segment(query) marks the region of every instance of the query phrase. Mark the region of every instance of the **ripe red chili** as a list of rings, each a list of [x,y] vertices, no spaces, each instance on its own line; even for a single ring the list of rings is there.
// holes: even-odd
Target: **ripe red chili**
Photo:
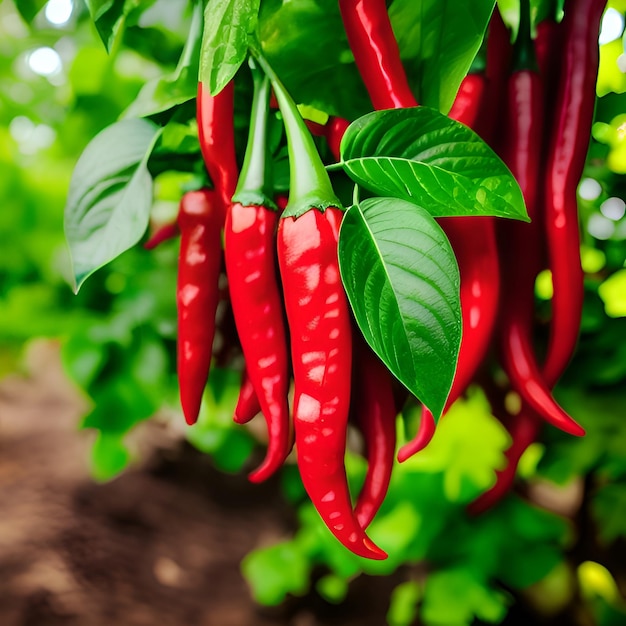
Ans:
[[[380,559],[386,556],[365,534],[353,514],[344,466],[344,459],[350,399],[352,344],[350,313],[340,277],[337,253],[337,243],[342,211],[331,206],[323,212],[313,208],[297,218],[284,217],[280,220],[278,234],[278,255],[288,321],[291,334],[291,348],[295,387],[294,392],[293,418],[300,474],[307,493],[334,535],[355,553],[368,558]]]
[[[245,424],[251,421],[257,414],[261,412],[261,408],[254,388],[246,370],[244,368],[238,399],[234,413],[234,421],[239,424]]]
[[[225,230],[226,267],[233,310],[249,377],[268,427],[269,439],[266,461],[249,478],[254,482],[265,480],[281,466],[290,450],[289,431],[289,410],[287,399],[289,386],[287,340],[283,324],[283,311],[281,294],[277,284],[274,255],[276,226],[278,218],[277,212],[264,206],[246,206],[235,202],[228,212]]]
[[[155,230],[150,236],[143,246],[147,250],[151,250],[157,247],[164,242],[174,238],[180,234],[179,228],[177,222],[164,224]]]
[[[551,83],[557,71],[549,57],[555,42],[565,41],[567,61],[561,69],[562,75],[558,83],[556,103],[556,115],[560,123],[551,141],[549,157],[551,165],[547,175],[557,178],[545,186],[547,194],[556,189],[559,193],[556,200],[571,228],[558,231],[563,237],[568,230],[573,244],[562,250],[563,262],[557,272],[564,269],[565,255],[572,254],[575,268],[579,266],[578,223],[574,210],[576,202],[576,187],[582,171],[592,117],[598,61],[597,34],[604,3],[587,1],[569,5],[564,21],[558,26],[552,20],[538,27],[537,51],[539,64],[544,74]],[[495,485],[474,502],[468,510],[475,515],[494,506],[512,487],[520,457],[539,434],[541,423],[537,413],[523,405],[519,414],[513,417],[509,428],[514,444],[506,451],[507,467],[498,472]],[[577,334],[569,322],[561,331],[554,325],[559,323],[555,308],[551,325],[552,340],[542,372],[549,388],[556,383],[567,365],[575,345]],[[576,270],[572,275],[580,277],[580,286],[569,292],[572,322],[578,325],[580,318],[582,275]],[[563,290],[558,297],[563,306],[559,309],[563,314],[566,301],[566,286],[561,283]],[[546,199],[546,214],[554,209],[548,195]],[[558,238],[551,241],[554,254],[557,249]],[[548,96],[548,105],[554,103],[553,97]],[[553,213],[553,219],[558,220],[558,213]],[[578,74],[578,79],[572,77],[571,72]],[[557,165],[565,168],[562,172]]]
[[[178,219],[181,236],[177,289],[178,327],[177,358],[181,404],[187,424],[196,423],[210,367],[215,326],[215,314],[219,298],[218,284],[221,264],[221,231],[223,220],[221,203],[212,190],[204,189],[185,193],[180,204]]]
[[[224,218],[237,184],[238,174],[234,141],[234,85],[232,81],[218,94],[213,97],[203,83],[199,83],[197,97],[197,109],[198,135],[202,154],[210,177],[221,203]]]
[[[382,504],[388,489],[394,462],[396,439],[396,417],[397,413],[390,372],[365,343],[360,335],[360,331],[356,330],[354,336],[353,390],[351,412],[363,435],[368,465],[366,477],[355,507],[355,514],[360,525],[365,528],[370,524]]]
[[[272,193],[267,151],[267,127],[269,116],[270,82],[251,60],[254,89],[248,143],[240,179],[227,215],[224,232],[225,260],[233,314],[246,364],[246,370],[268,427],[268,444],[265,462],[248,476],[253,483],[265,480],[281,466],[291,449],[288,400],[289,376],[287,338],[283,320],[282,294],[278,285],[274,250],[278,212],[271,198]]]
[[[350,397],[352,350],[352,330],[348,303],[341,280],[338,259],[338,232],[343,213],[311,136],[298,112],[297,107],[263,56],[257,52],[259,64],[270,78],[285,124],[289,152],[291,184],[289,202],[279,222],[278,233],[278,256],[288,323],[290,332],[294,387],[293,419],[299,470],[305,489],[324,522],[337,539],[357,555],[372,559],[384,559],[387,555],[372,542],[358,522],[352,508],[344,463]]]
[[[506,139],[503,143],[501,156],[516,178],[522,191],[531,223],[508,222],[504,221],[499,224],[501,237],[501,258],[507,277],[503,287],[503,302],[500,324],[500,344],[504,368],[513,387],[532,408],[551,424],[571,434],[582,436],[585,432],[555,401],[538,365],[533,346],[534,296],[535,279],[542,267],[540,218],[538,208],[543,131],[544,92],[539,74],[528,66],[533,62],[529,10],[527,6],[528,11],[522,11],[518,39],[515,50],[517,65],[508,82]]]
[[[344,26],[350,47],[354,55],[355,61],[375,109],[398,108],[416,106],[416,102],[409,86],[401,60],[398,47],[389,18],[385,0],[338,0]]]
[[[545,224],[554,294],[552,300],[552,322],[546,362],[543,369],[547,378],[552,378],[571,357],[577,341],[582,311],[583,295],[583,275],[580,258],[580,237],[576,191],[585,163],[595,103],[595,88],[598,66],[598,30],[605,4],[605,0],[572,0],[568,5],[563,22],[565,49],[556,103],[556,115],[553,121],[546,173],[545,206]]]

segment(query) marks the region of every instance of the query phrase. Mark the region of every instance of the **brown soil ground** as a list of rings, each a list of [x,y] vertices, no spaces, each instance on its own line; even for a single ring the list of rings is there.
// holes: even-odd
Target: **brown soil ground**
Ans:
[[[329,605],[313,594],[270,610],[255,605],[238,567],[242,557],[254,547],[276,541],[289,533],[291,513],[282,501],[276,482],[261,486],[250,485],[244,476],[228,476],[217,472],[206,457],[182,443],[179,434],[154,422],[140,429],[141,462],[110,483],[99,484],[90,479],[88,463],[91,434],[76,428],[86,405],[61,373],[56,347],[41,342],[30,351],[27,360],[28,376],[12,376],[0,382],[0,626],[203,626],[363,626],[384,624],[389,592],[397,580],[359,578],[345,603],[339,607]]]

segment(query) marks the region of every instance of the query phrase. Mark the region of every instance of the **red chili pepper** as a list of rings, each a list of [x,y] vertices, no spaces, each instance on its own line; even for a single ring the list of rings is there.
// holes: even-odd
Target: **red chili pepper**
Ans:
[[[398,108],[416,106],[415,98],[409,86],[401,60],[398,47],[389,18],[385,0],[338,0],[344,26],[350,47],[354,55],[355,61],[375,109]]]
[[[460,269],[460,291],[463,331],[456,372],[446,405],[445,411],[459,398],[471,381],[485,354],[491,338],[498,308],[500,276],[498,255],[495,234],[494,218],[482,217],[458,217],[438,220],[449,239],[455,253]],[[462,82],[449,116],[472,129],[479,118],[481,99],[487,83],[483,73],[467,74]],[[398,451],[398,461],[403,462],[427,446],[435,434],[435,422],[431,412],[424,406],[417,433],[414,438]]]
[[[291,337],[291,350],[294,379],[294,395],[293,418],[299,471],[306,491],[325,524],[338,540],[356,554],[367,558],[386,559],[386,554],[372,542],[358,522],[352,508],[344,461],[350,397],[352,350],[352,331],[349,307],[340,276],[337,250],[339,227],[343,213],[311,136],[298,112],[295,104],[263,56],[257,53],[259,63],[271,80],[285,124],[289,151],[291,184],[289,202],[279,222],[278,233],[278,257],[288,323]]]
[[[354,334],[354,367],[353,396],[351,411],[364,437],[368,467],[364,483],[355,505],[355,513],[361,526],[366,529],[378,511],[387,492],[393,468],[396,440],[396,419],[397,413],[390,372],[365,343],[360,335],[360,331],[356,330]]]
[[[234,421],[239,424],[245,424],[251,421],[257,414],[261,412],[261,408],[254,388],[245,368],[242,374],[242,378],[238,400],[234,413]]]
[[[538,61],[548,79],[553,78],[557,69],[550,62],[549,50],[554,50],[554,43],[564,38],[566,49],[566,63],[562,66],[556,103],[557,129],[551,143],[548,175],[555,178],[546,185],[546,194],[558,189],[557,202],[570,224],[575,223],[576,229],[572,227],[569,233],[573,240],[572,244],[561,251],[563,255],[572,253],[575,267],[579,265],[579,240],[577,215],[574,208],[576,204],[576,189],[584,162],[595,100],[595,79],[597,75],[598,57],[597,36],[604,3],[586,0],[568,5],[565,20],[557,27],[552,20],[539,27],[537,46]],[[470,506],[470,513],[478,514],[494,506],[511,489],[521,456],[539,434],[541,423],[538,414],[523,405],[519,414],[514,417],[510,428],[513,444],[506,453],[508,463],[505,469],[498,472],[496,484]],[[555,327],[559,322],[554,309],[551,325],[552,341],[548,348],[548,356],[543,368],[543,375],[550,388],[556,383],[569,362],[576,341],[580,317],[582,277],[580,271],[573,271],[580,280],[580,287],[574,286],[573,297],[570,301],[572,321],[577,324],[575,334],[571,323],[567,324],[562,333]],[[547,194],[546,201],[546,213],[554,208]],[[563,291],[563,308],[565,304],[567,291]],[[571,71],[579,75],[577,79],[572,76]],[[558,212],[552,216],[558,221]],[[565,237],[566,230],[559,231]],[[558,247],[553,244],[553,253]],[[560,268],[564,269],[565,258]]]
[[[274,252],[278,213],[272,199],[267,150],[267,127],[269,112],[270,83],[251,61],[254,89],[249,137],[240,180],[227,215],[225,229],[225,260],[233,312],[249,377],[268,427],[268,446],[265,462],[248,476],[253,483],[265,480],[281,466],[291,449],[288,402],[289,378],[287,341],[283,320],[282,296],[278,285]]]
[[[246,363],[247,371],[268,426],[269,440],[266,460],[249,478],[254,482],[265,480],[281,466],[290,451],[289,430],[289,411],[287,396],[289,387],[287,341],[283,325],[283,311],[281,294],[277,284],[274,253],[277,212],[264,206],[246,206],[235,202],[228,213],[225,230],[226,264],[233,311]]]
[[[502,236],[501,257],[507,278],[503,285],[503,304],[501,318],[500,342],[504,368],[513,387],[532,408],[551,424],[571,434],[581,436],[585,432],[555,401],[540,369],[534,352],[532,332],[534,316],[534,283],[542,265],[540,216],[537,209],[540,186],[539,177],[542,153],[544,92],[540,76],[535,70],[529,68],[534,61],[530,36],[530,10],[527,0],[520,5],[527,8],[521,12],[520,31],[515,49],[517,66],[509,79],[506,128],[507,138],[502,147],[502,157],[518,181],[523,194],[531,224],[503,221],[499,224]]]
[[[218,94],[213,97],[201,82],[198,86],[197,109],[198,135],[202,154],[214,188],[220,198],[224,217],[236,188],[238,177],[238,173],[234,141],[234,85],[232,81]]]
[[[212,191],[204,189],[185,193],[181,201],[178,219],[181,235],[177,291],[178,323],[178,375],[182,408],[188,425],[196,422],[210,368],[215,327],[215,314],[219,298],[219,278],[221,262],[221,230],[223,221],[221,203]]]
[[[478,515],[488,510],[497,504],[509,491],[514,481],[520,459],[523,454],[535,440],[541,425],[541,418],[531,410],[523,410],[517,415],[513,416],[508,427],[512,442],[511,446],[505,452],[507,463],[503,469],[496,471],[496,481],[494,486],[480,496],[468,506],[468,512],[472,515]]]
[[[164,224],[155,230],[150,236],[143,246],[147,250],[151,250],[163,243],[178,236],[180,232],[177,222]]]
[[[278,234],[278,255],[291,337],[291,347],[295,386],[293,414],[299,470],[305,488],[321,516],[338,539],[358,555],[379,560],[386,556],[364,533],[352,510],[344,464],[347,426],[350,402],[352,344],[349,306],[341,282],[337,254],[338,232],[343,213],[338,208],[330,207],[323,212],[313,208],[297,218],[284,217],[280,220]]]
[[[584,292],[580,253],[580,237],[578,217],[577,188],[585,163],[595,104],[595,86],[598,68],[598,31],[606,0],[571,0],[567,5],[563,24],[565,48],[556,104],[556,115],[552,123],[553,132],[551,136],[546,174],[545,204],[546,208],[545,223],[553,288],[551,329],[546,362],[544,366],[545,377],[550,378],[560,375],[563,362],[567,363],[572,356],[579,333]]]

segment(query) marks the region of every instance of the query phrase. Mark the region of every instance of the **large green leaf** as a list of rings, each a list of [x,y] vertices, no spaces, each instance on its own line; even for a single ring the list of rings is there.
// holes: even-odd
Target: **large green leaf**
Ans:
[[[137,243],[146,230],[152,201],[152,179],[147,168],[147,160],[160,133],[160,128],[147,120],[133,119],[118,122],[100,132],[87,146],[76,165],[72,177],[65,210],[65,231],[72,258],[76,292],[89,275]]]
[[[211,0],[206,7],[204,17],[204,29],[200,65],[200,81],[207,85],[211,94],[216,95],[232,79],[248,54],[249,37],[256,29],[260,7],[260,0]]]
[[[494,6],[495,0],[401,0],[395,0],[388,10],[410,83],[422,104],[447,112],[453,101],[461,81],[468,71],[475,56],[479,49]]]
[[[402,198],[423,207],[434,217],[473,215],[508,217],[527,220],[523,196],[515,179],[503,162],[479,136],[467,127],[428,107],[414,107],[373,112],[361,117],[350,125],[341,143],[341,156],[344,169],[354,181],[378,195]]]
[[[461,316],[459,300],[459,275],[455,257],[444,233],[427,211],[409,202],[391,198],[373,198],[350,207],[343,220],[339,240],[339,258],[342,278],[357,321],[367,341],[398,379],[432,411],[436,419],[440,416],[452,383],[461,337]]]

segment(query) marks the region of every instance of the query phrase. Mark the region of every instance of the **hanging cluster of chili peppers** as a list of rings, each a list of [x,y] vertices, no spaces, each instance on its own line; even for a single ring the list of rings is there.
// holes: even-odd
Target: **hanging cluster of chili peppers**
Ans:
[[[387,556],[364,532],[385,498],[396,453],[396,418],[400,404],[389,371],[367,346],[353,323],[339,273],[336,242],[343,213],[310,133],[290,97],[261,53],[253,51],[250,63],[254,89],[248,144],[240,175],[235,157],[232,82],[215,97],[200,83],[197,100],[198,137],[213,187],[185,193],[181,201],[177,225],[149,241],[148,246],[181,232],[178,283],[178,371],[183,412],[189,425],[196,422],[211,363],[221,268],[225,265],[231,306],[246,365],[234,419],[243,425],[261,413],[267,423],[268,445],[265,461],[249,475],[252,481],[264,481],[282,465],[295,443],[299,470],[307,493],[331,532],[354,553],[376,560]],[[583,306],[576,191],[585,159],[594,106],[598,31],[604,0],[569,0],[564,21],[541,24],[535,42],[531,38],[529,0],[520,0],[520,27],[514,47],[496,9],[489,28],[486,70],[469,73],[462,83],[449,116],[476,130],[497,151],[519,181],[531,220],[529,224],[484,217],[458,217],[439,220],[456,254],[460,271],[463,333],[457,369],[446,409],[465,392],[493,343],[510,386],[496,397],[494,411],[512,434],[507,467],[497,474],[497,484],[469,507],[475,514],[493,505],[511,488],[520,456],[536,438],[543,421],[576,436],[585,432],[557,403],[551,393],[574,351]],[[375,109],[418,106],[405,75],[384,0],[338,0],[350,47]],[[274,198],[267,135],[272,88],[285,125],[290,161],[290,198]],[[548,350],[543,360],[534,349],[534,284],[539,271],[551,269],[554,291]],[[369,468],[361,491],[353,506],[343,463],[349,418],[362,433]],[[402,462],[426,447],[436,431],[432,414],[424,407],[417,435],[397,452]],[[324,126],[309,123],[309,130],[325,137],[336,159],[348,121],[331,117]],[[520,410],[510,415],[500,400],[509,390],[520,395]],[[290,411],[288,392],[293,378],[294,396]]]

